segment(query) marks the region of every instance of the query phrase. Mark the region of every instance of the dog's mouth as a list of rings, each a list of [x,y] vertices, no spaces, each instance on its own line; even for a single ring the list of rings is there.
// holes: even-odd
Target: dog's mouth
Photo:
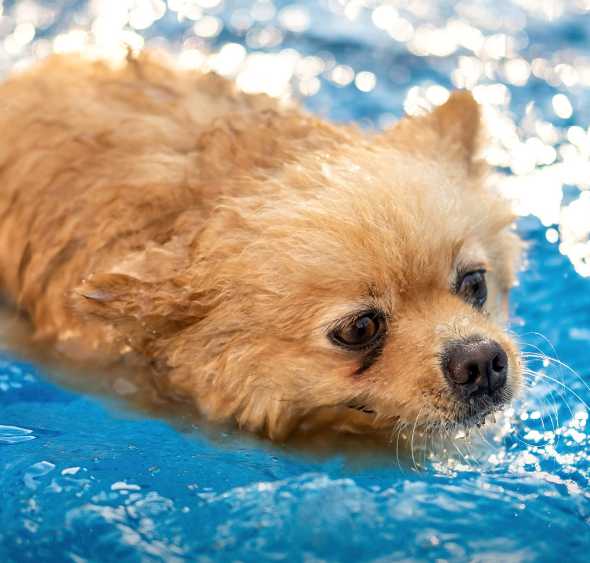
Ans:
[[[461,399],[453,398],[444,408],[442,405],[434,406],[430,412],[430,416],[426,415],[420,426],[424,426],[426,430],[438,431],[446,433],[455,430],[463,429],[468,430],[474,427],[482,427],[496,422],[496,415],[512,400],[512,391],[507,387],[487,395],[474,396],[468,399]],[[357,401],[351,401],[346,406],[351,409],[375,418],[378,414],[376,410],[366,403]]]
[[[512,391],[508,388],[504,388],[489,395],[472,397],[460,403],[453,421],[456,427],[470,428],[475,426],[480,427],[484,425],[488,422],[494,423],[496,420],[496,414],[501,411],[512,398]]]
[[[376,414],[376,411],[365,405],[353,401],[347,404],[348,408],[356,410],[363,413],[372,415]]]

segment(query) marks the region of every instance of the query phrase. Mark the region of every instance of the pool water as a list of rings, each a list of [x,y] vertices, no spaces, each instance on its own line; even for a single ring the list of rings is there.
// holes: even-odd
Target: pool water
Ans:
[[[531,370],[526,391],[482,441],[458,437],[446,452],[417,448],[410,460],[400,461],[394,448],[378,451],[317,446],[314,451],[267,443],[231,430],[213,429],[156,411],[132,407],[122,397],[135,394],[134,385],[116,377],[110,392],[91,393],[63,378],[58,367],[22,359],[6,345],[0,359],[0,561],[381,561],[406,560],[499,561],[587,561],[590,544],[590,471],[588,409],[590,398],[590,132],[590,4],[587,0],[466,2],[347,0],[266,1],[170,0],[79,2],[73,0],[27,1],[0,0],[0,73],[50,52],[77,49],[90,40],[109,50],[121,39],[135,46],[164,46],[180,54],[180,63],[189,66],[202,62],[204,46],[217,53],[206,60],[211,67],[236,78],[243,90],[300,96],[310,110],[339,121],[355,120],[368,129],[383,127],[402,114],[441,102],[453,87],[471,87],[485,108],[492,145],[485,156],[498,168],[497,184],[515,200],[520,234],[529,242],[527,263],[512,297],[512,327],[520,339]]]

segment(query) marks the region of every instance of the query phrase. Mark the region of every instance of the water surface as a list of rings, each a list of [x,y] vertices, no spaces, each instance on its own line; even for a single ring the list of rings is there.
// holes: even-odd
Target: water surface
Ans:
[[[224,429],[212,429],[158,407],[140,408],[113,397],[134,397],[135,387],[116,375],[93,388],[92,380],[74,388],[56,365],[21,360],[7,348],[0,359],[0,561],[380,561],[405,560],[502,561],[586,561],[590,542],[590,469],[588,433],[590,314],[590,140],[588,126],[590,111],[590,4],[584,0],[540,3],[527,0],[475,2],[336,0],[314,1],[122,0],[85,3],[72,0],[0,2],[0,73],[53,51],[76,50],[89,40],[114,51],[121,39],[135,46],[166,46],[188,67],[202,62],[204,46],[215,52],[208,65],[236,79],[243,90],[300,96],[310,110],[340,122],[353,120],[368,128],[381,128],[400,116],[443,101],[451,88],[470,87],[484,106],[492,142],[486,158],[497,167],[499,186],[515,199],[521,235],[529,242],[528,263],[513,294],[512,325],[528,354],[545,353],[572,367],[529,356],[531,388],[487,437],[490,445],[476,446],[459,438],[449,450],[430,457],[422,449],[413,455],[421,471],[397,462],[395,448],[384,452],[352,445],[334,449],[320,443],[314,452],[268,443]]]

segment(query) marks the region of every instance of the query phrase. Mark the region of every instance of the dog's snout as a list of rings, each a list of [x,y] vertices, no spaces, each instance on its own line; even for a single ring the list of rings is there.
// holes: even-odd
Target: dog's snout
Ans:
[[[448,345],[444,353],[442,364],[443,372],[450,382],[461,389],[462,394],[468,397],[484,394],[491,394],[504,386],[506,382],[508,369],[508,358],[506,352],[496,341],[486,339],[456,341]]]

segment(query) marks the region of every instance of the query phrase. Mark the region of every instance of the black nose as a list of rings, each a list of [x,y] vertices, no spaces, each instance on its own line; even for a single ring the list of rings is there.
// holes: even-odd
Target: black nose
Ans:
[[[484,339],[451,342],[447,347],[443,355],[442,365],[443,371],[450,382],[459,388],[465,396],[470,397],[475,395],[490,394],[504,386],[507,378],[508,364],[508,358],[505,351],[496,341]]]

